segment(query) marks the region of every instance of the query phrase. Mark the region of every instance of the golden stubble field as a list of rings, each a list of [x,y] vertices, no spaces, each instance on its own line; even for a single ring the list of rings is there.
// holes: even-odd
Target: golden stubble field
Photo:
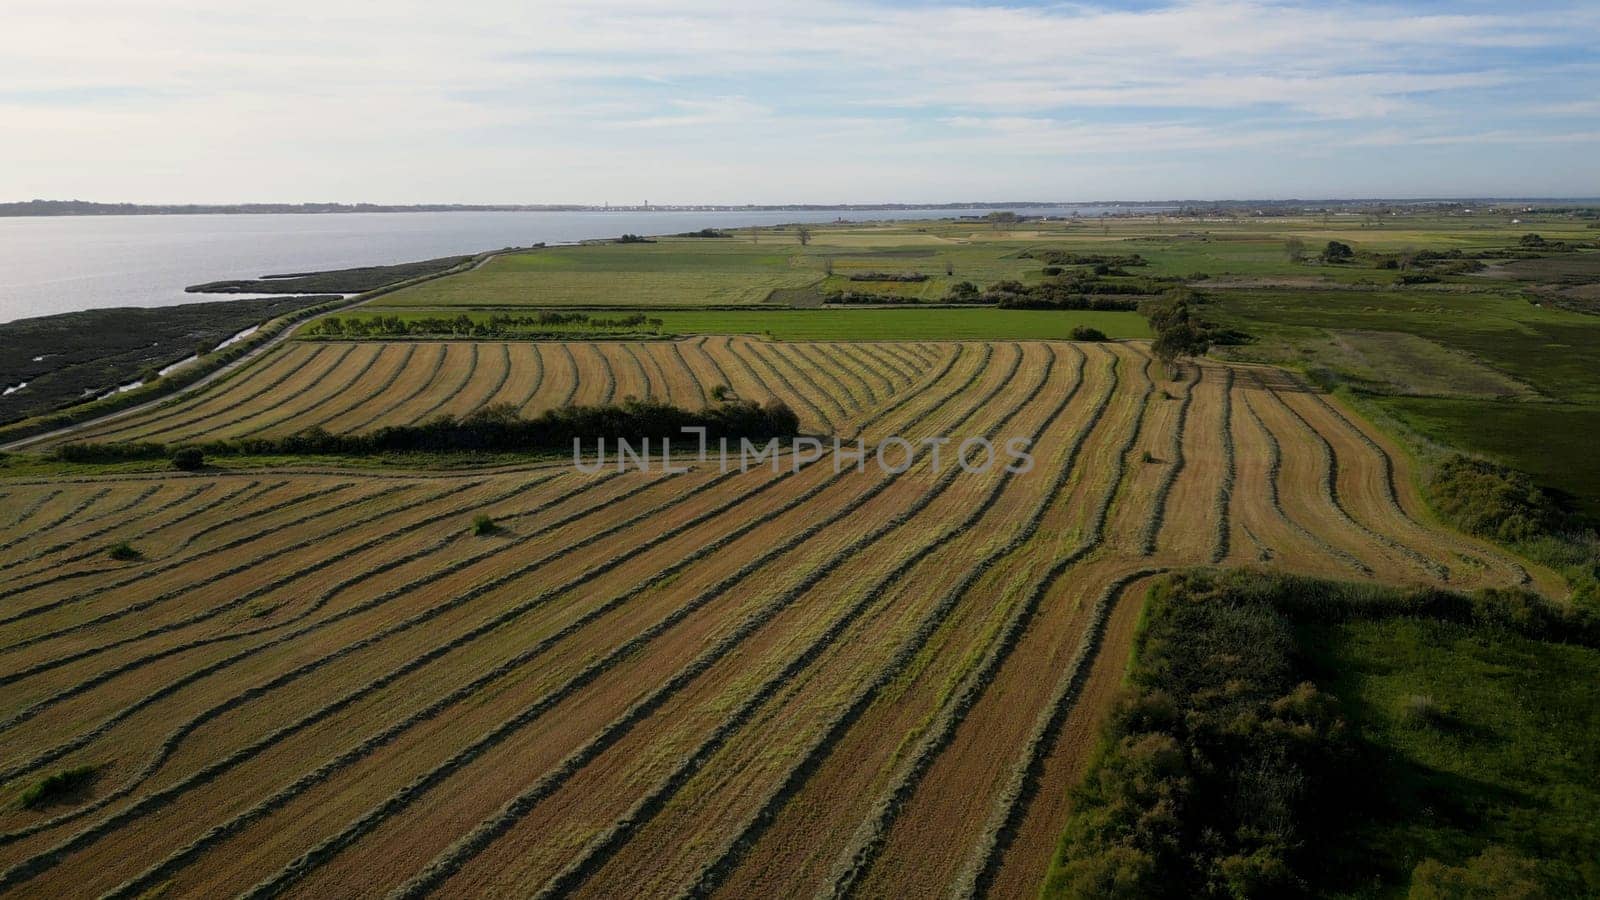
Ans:
[[[179,441],[411,422],[506,401],[524,411],[639,396],[698,406],[718,384],[750,399],[784,398],[811,432],[848,438],[1031,437],[1037,466],[1025,475],[934,470],[926,450],[901,474],[814,464],[784,470],[580,473],[561,461],[458,472],[287,468],[0,482],[0,781],[19,787],[76,765],[98,766],[90,787],[45,810],[0,810],[0,892],[28,895],[355,895],[1022,895],[1036,889],[1067,811],[1067,790],[1092,752],[1096,724],[1117,690],[1148,578],[1172,566],[1253,564],[1337,577],[1460,587],[1548,583],[1505,554],[1436,526],[1415,493],[1405,456],[1351,412],[1276,370],[1200,362],[1169,381],[1141,343],[779,343],[713,336],[679,343],[296,343],[200,396],[88,430],[95,439]],[[119,563],[103,549],[125,539],[144,557]],[[493,536],[469,533],[480,512],[501,526]]]

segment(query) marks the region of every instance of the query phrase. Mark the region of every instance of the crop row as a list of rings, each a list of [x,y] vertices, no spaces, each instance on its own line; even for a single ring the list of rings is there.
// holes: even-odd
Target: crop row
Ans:
[[[1339,469],[1338,457],[1328,439],[1319,431],[1297,410],[1263,382],[1257,373],[1256,378],[1258,386],[1274,399],[1277,405],[1301,425],[1312,438],[1322,459],[1324,474],[1322,481],[1322,491],[1344,523],[1378,543],[1390,548],[1443,581],[1449,581],[1449,570],[1441,564],[1426,557],[1388,535],[1382,534],[1353,517],[1343,503],[1338,485]]]
[[[107,486],[89,495],[55,518],[28,531],[0,544],[0,551],[4,551],[25,541],[36,538],[40,535],[65,524],[83,513],[110,494],[112,489]]]
[[[1109,584],[1097,598],[1075,653],[1037,717],[1020,757],[992,805],[991,815],[949,892],[949,896],[971,898],[983,895],[996,872],[1005,850],[1037,788],[1044,760],[1077,700],[1104,635],[1113,602],[1130,584],[1165,570],[1150,567],[1127,574]]]
[[[23,508],[20,514],[6,528],[19,528],[40,511],[44,506],[65,492],[61,489],[57,488],[46,493],[31,504]]]
[[[151,440],[203,421],[212,414],[207,408],[209,400],[216,400],[222,410],[247,409],[256,399],[270,396],[283,384],[329,352],[329,348],[319,347],[309,353],[300,353],[297,363],[293,351],[285,351],[283,371],[274,377],[263,379],[244,379],[228,387],[238,387],[243,395],[236,400],[226,399],[233,391],[225,390],[209,397],[202,394],[189,404],[179,403],[171,413],[147,419],[134,419],[122,428],[93,436],[99,440],[115,439],[120,434],[135,433],[138,439]],[[151,424],[165,423],[162,427],[146,431]],[[251,391],[250,385],[258,380],[262,382]]]
[[[1153,505],[1154,514],[1148,519],[1141,535],[1140,550],[1141,554],[1148,557],[1156,551],[1158,534],[1164,522],[1166,505],[1172,488],[1186,466],[1186,460],[1183,445],[1188,415],[1196,388],[1202,376],[1202,368],[1194,364],[1192,376],[1186,381],[1184,395],[1180,402],[1168,452],[1171,460],[1156,488]]]
[[[1288,515],[1281,502],[1280,485],[1283,456],[1280,442],[1256,410],[1249,396],[1245,395],[1244,400],[1247,413],[1263,437],[1268,449],[1268,476],[1265,483],[1269,503],[1279,520],[1304,539],[1356,571],[1368,576],[1373,574],[1372,569],[1352,554],[1330,544]]]
[[[627,356],[642,387],[642,399],[652,399],[671,404],[670,391],[663,377],[660,390],[656,389],[656,379],[652,378],[643,361],[630,343],[620,342],[612,346],[619,347],[623,355]],[[608,346],[596,344],[596,349],[604,353],[603,347]]]
[[[289,483],[285,481],[266,482],[258,480],[250,480],[193,508],[184,508],[185,503],[210,492],[216,482],[208,482],[189,489],[175,502],[166,504],[137,519],[115,524],[137,527],[139,536],[145,539],[193,521],[214,511],[233,505],[245,506]],[[53,562],[49,567],[51,574],[46,575],[44,569],[13,575],[16,581],[0,592],[0,598],[40,589],[53,584],[120,571],[126,571],[162,561],[182,552],[205,532],[201,529],[192,529],[183,539],[162,554],[144,557],[137,561],[93,568],[68,566],[88,558],[103,555],[105,547],[90,546]],[[180,514],[165,522],[154,524],[147,520],[175,510]],[[230,525],[256,517],[256,513],[243,513],[229,521]]]
[[[359,422],[345,426],[342,430],[348,433],[358,432],[377,423],[385,423],[391,413],[423,394],[438,377],[443,368],[448,355],[447,346],[440,345],[435,348],[437,352],[433,364],[424,378],[409,392],[374,411]]]
[[[685,378],[685,384],[692,385],[698,393],[698,403],[703,404],[709,403],[710,399],[708,387],[701,383],[690,366],[688,361],[683,352],[683,341],[669,341],[668,343],[675,362]]]
[[[273,394],[263,405],[254,407],[245,405],[230,407],[229,411],[242,410],[237,415],[218,421],[210,416],[193,423],[199,430],[191,430],[182,435],[185,440],[200,441],[242,422],[256,418],[265,412],[279,407],[283,402],[278,398],[285,393],[291,398],[297,397],[301,392],[294,389],[294,385],[289,385],[287,390]],[[349,345],[331,353],[332,359],[320,370],[309,375],[308,382],[313,390],[325,380],[354,350],[354,345]]]
[[[420,412],[409,416],[408,423],[419,423],[427,421],[465,389],[470,383],[478,367],[480,355],[478,343],[470,343],[469,348],[469,359],[458,382],[444,392],[430,405]]]
[[[305,428],[317,428],[324,427],[330,422],[352,411],[373,397],[383,397],[407,370],[416,350],[416,345],[407,343],[394,370],[379,383],[369,390],[361,393],[353,392],[344,398],[346,402],[307,424]],[[380,359],[385,352],[379,352]]]
[[[222,382],[214,394],[180,395],[155,402],[151,413],[131,412],[112,417],[109,421],[86,423],[81,430],[73,433],[73,439],[106,440],[127,440],[126,433],[185,416],[191,417],[195,409],[215,397],[225,397],[241,389],[241,384],[248,388],[247,379],[235,377]],[[308,361],[314,353],[299,352],[297,348],[285,348],[266,355],[254,365],[254,374],[276,378],[280,372],[286,378]]]
[[[709,895],[773,821],[785,803],[796,794],[848,730],[875,701],[883,688],[892,683],[939,629],[971,588],[1002,559],[1021,548],[1030,538],[1074,470],[1076,457],[1092,425],[1086,425],[1070,446],[1052,484],[1037,503],[1029,519],[1008,542],[968,569],[963,578],[948,590],[893,659],[831,723],[796,764],[783,782],[723,845],[719,854],[700,871],[689,893],[696,896]],[[854,835],[833,875],[834,890],[844,890],[866,868],[897,810],[948,735],[936,726],[912,755],[897,781]],[[936,547],[970,531],[998,500],[1006,484],[1001,480],[962,522],[949,529],[929,547]],[[1082,386],[1083,359],[1080,351],[1076,381],[1032,435],[1036,441]],[[1116,360],[1112,361],[1109,384],[1096,407],[1103,411],[1116,389]],[[959,699],[941,724],[952,728],[966,707]],[[1019,410],[1015,410],[988,433],[992,435]],[[887,584],[882,581],[867,593],[880,592]],[[1049,365],[1041,382],[1048,383]]]
[[[1236,480],[1236,455],[1232,432],[1232,396],[1235,373],[1231,367],[1224,367],[1223,371],[1221,427],[1222,463],[1222,477],[1215,499],[1215,512],[1217,529],[1210,561],[1214,564],[1220,563],[1230,553],[1231,518],[1230,513],[1233,488]]]
[[[144,571],[131,579],[97,587],[91,590],[45,602],[0,619],[0,625],[7,625],[89,600],[157,573],[190,564],[196,559],[212,556],[255,541],[268,534],[288,529],[373,499],[373,495],[360,495],[341,503],[317,509],[296,520],[280,524],[259,532],[237,538],[189,557]],[[187,585],[123,607],[89,623],[78,623],[53,632],[40,633],[1,647],[0,652],[34,644],[52,637],[140,612],[194,589],[198,585]],[[320,538],[312,537],[285,548],[279,548],[262,557],[230,567],[224,571],[204,573],[207,582],[241,573],[286,552],[320,542]],[[324,498],[339,491],[330,489],[321,493]],[[345,490],[354,485],[334,486]]]
[[[362,543],[253,586],[249,591],[179,619],[155,625],[140,633],[54,657],[5,676],[6,684],[144,640],[178,631],[215,617],[307,577],[312,576],[342,560],[464,513],[464,507],[457,506],[373,537]],[[273,623],[247,629],[237,629],[158,650],[100,672],[37,701],[0,723],[0,731],[8,730],[53,705],[76,696],[111,679],[160,660],[204,646],[237,640],[285,627],[310,616],[325,606],[345,585],[341,583],[294,615]],[[464,482],[405,506],[382,510],[347,525],[351,531],[401,512],[432,506],[479,486],[480,482]],[[524,484],[488,501],[492,503],[508,499],[532,487]],[[393,560],[378,568],[383,572],[403,564],[403,560]]]
[[[530,387],[515,403],[516,408],[524,413],[530,412],[529,407],[538,395],[544,384],[546,374],[542,351],[537,343],[531,343],[526,346],[529,351],[533,369],[533,376],[530,380]]]
[[[559,346],[572,373],[572,381],[566,393],[558,405],[563,407],[572,405],[579,389],[582,380],[581,371],[576,358],[572,352],[570,344],[562,342]]]
[[[566,547],[561,548],[513,573],[503,574],[490,582],[476,585],[464,594],[338,649],[231,697],[194,716],[169,735],[158,752],[135,779],[118,790],[114,796],[125,795],[164,764],[185,737],[205,723],[253,699],[301,678],[335,661],[399,633],[418,626],[491,591],[532,569],[611,535],[661,511],[664,507],[657,507]],[[212,664],[197,672],[185,677],[185,683],[212,674],[269,648],[289,642],[363,612],[370,610],[487,557],[510,549],[503,545],[401,587],[342,611],[334,616]],[[18,871],[18,878],[44,869],[66,852],[106,833],[106,823],[101,823],[27,862],[28,872]],[[599,509],[622,503],[661,482],[652,480],[598,506],[577,512],[542,527],[518,543],[523,543],[539,535],[553,532]],[[499,627],[532,608],[536,601],[530,601],[491,620],[493,627]],[[116,715],[117,721],[172,691],[164,687]],[[354,577],[330,590],[325,598],[384,569],[394,567],[387,565]],[[347,705],[377,689],[377,685],[369,683],[347,698]],[[668,507],[710,487],[710,482],[667,502]],[[586,489],[582,488],[540,505],[541,509],[550,507]],[[603,570],[591,570],[584,573],[570,588],[596,577]],[[453,643],[424,655],[428,662],[454,647]],[[280,729],[278,740],[299,728]],[[628,557],[624,555],[612,560],[607,567],[613,567]],[[423,550],[411,555],[410,559],[420,558],[433,550]],[[123,813],[116,822],[124,822],[129,814]],[[72,743],[80,745],[88,743],[80,738]],[[5,877],[0,877],[0,888],[6,884]],[[313,722],[302,720],[301,728]],[[671,536],[663,535],[656,542],[665,540]],[[473,637],[486,632],[480,628]],[[60,820],[76,817],[71,813]],[[108,798],[94,805],[100,807]]]
[[[255,435],[277,427],[288,421],[312,414],[325,405],[337,399],[352,396],[352,389],[382,356],[382,348],[362,347],[366,354],[365,362],[353,373],[336,386],[329,384],[329,377],[337,367],[338,362],[323,376],[315,379],[316,396],[310,404],[299,408],[290,407],[268,421],[253,424],[239,436]],[[189,435],[188,440],[199,440],[204,434]],[[350,355],[348,350],[339,361]]]
[[[36,549],[24,556],[20,556],[0,564],[0,571],[5,571],[41,558],[94,540],[130,523],[124,519],[119,519],[97,529],[75,535],[70,539]],[[152,517],[160,515],[175,507],[181,506],[216,487],[214,482],[193,487],[160,504],[140,512],[140,525]],[[151,485],[139,493],[127,504],[94,517],[82,523],[87,525],[124,512],[131,506],[141,505],[163,489],[162,485]],[[101,548],[94,547],[83,551],[74,557],[55,561],[56,566],[78,561],[101,552]],[[149,529],[142,529],[143,534]]]

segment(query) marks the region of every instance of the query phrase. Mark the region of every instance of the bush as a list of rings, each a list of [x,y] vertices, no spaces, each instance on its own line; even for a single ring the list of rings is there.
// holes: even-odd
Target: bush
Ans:
[[[484,536],[496,533],[499,529],[493,518],[486,514],[479,513],[473,518],[472,530],[473,534],[479,536]]]
[[[20,795],[19,802],[24,809],[35,810],[59,801],[90,784],[95,778],[97,767],[91,764],[59,771],[48,776],[28,788]]]
[[[1065,269],[1059,266],[1045,266],[1042,270],[1043,275],[1052,277],[1061,275]]]
[[[1073,328],[1070,333],[1070,337],[1072,341],[1102,342],[1108,340],[1104,332],[1090,326],[1078,325]]]
[[[143,554],[126,541],[111,546],[107,552],[109,557],[115,560],[122,561],[131,561],[141,559]]]
[[[184,471],[195,471],[204,467],[205,461],[204,452],[198,448],[184,447],[173,452],[172,461],[174,468]]]
[[[1349,245],[1339,241],[1329,241],[1321,255],[1322,261],[1330,263],[1343,263],[1351,261],[1354,257],[1354,251]]]
[[[1413,872],[1408,898],[1412,900],[1457,900],[1461,898],[1495,898],[1499,900],[1532,900],[1548,896],[1538,881],[1535,864],[1499,846],[1490,846],[1463,866],[1452,867],[1430,858],[1419,864]]]
[[[1563,517],[1555,502],[1525,474],[1484,460],[1454,454],[1439,465],[1432,476],[1429,487],[1436,506],[1456,526],[1470,533],[1512,542],[1530,539],[1549,532],[1558,527]]]

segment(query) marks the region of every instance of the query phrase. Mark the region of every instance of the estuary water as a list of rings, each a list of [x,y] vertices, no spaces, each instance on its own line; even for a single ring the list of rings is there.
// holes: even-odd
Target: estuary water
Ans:
[[[0,218],[0,322],[85,309],[125,306],[155,307],[229,297],[183,293],[185,285],[210,281],[404,262],[516,246],[614,237],[623,233],[666,234],[716,227],[739,227],[799,222],[941,218],[964,214],[981,215],[989,210],[833,210],[777,211],[703,211],[451,212],[107,216]],[[1118,210],[1106,206],[1020,210],[1029,214],[1095,216]]]

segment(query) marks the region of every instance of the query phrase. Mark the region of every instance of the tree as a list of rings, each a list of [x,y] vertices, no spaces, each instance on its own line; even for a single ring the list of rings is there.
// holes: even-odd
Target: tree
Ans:
[[[809,245],[812,236],[812,232],[809,226],[802,225],[797,227],[796,231],[798,240],[801,246],[805,246]]]
[[[1323,261],[1329,263],[1343,263],[1348,262],[1354,258],[1354,250],[1347,244],[1335,240],[1329,241],[1322,253]]]
[[[1164,299],[1142,303],[1140,311],[1146,315],[1156,336],[1152,344],[1152,351],[1163,364],[1169,376],[1175,380],[1181,360],[1204,355],[1211,347],[1211,335],[1209,327],[1195,318],[1190,309],[1191,293],[1178,288]]]
[[[1290,262],[1300,263],[1304,260],[1306,253],[1306,249],[1304,241],[1297,237],[1291,237],[1286,240],[1284,244],[1286,254]]]
[[[186,447],[176,450],[171,458],[174,468],[184,471],[195,471],[204,467],[204,454],[199,448]]]
[[[832,276],[834,273],[834,262],[832,257],[826,257],[824,260],[824,271],[826,276]]]

